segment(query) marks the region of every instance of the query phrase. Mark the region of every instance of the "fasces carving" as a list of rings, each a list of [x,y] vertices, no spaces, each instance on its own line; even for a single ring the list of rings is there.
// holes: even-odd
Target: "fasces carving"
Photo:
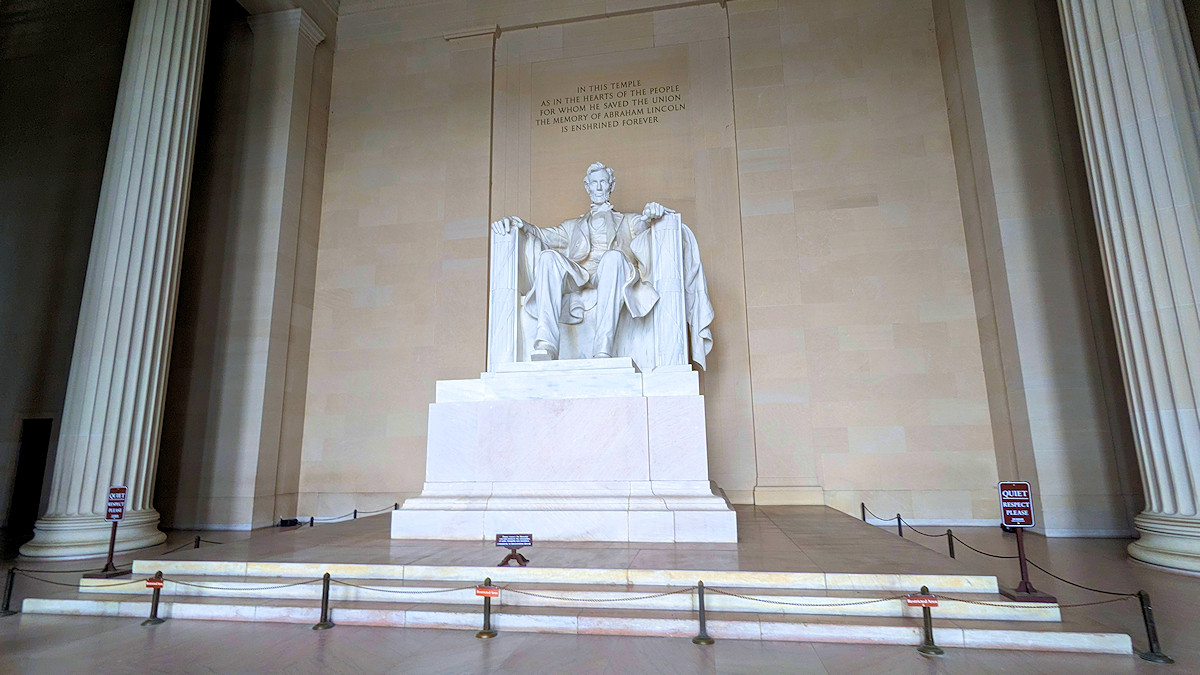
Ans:
[[[609,200],[616,183],[613,170],[598,162],[588,166],[583,180],[592,205],[586,213],[553,227],[539,228],[513,215],[492,223],[489,370],[497,364],[524,361],[631,356],[641,369],[688,364],[688,342],[691,338],[691,360],[703,369],[711,344],[712,308],[695,238],[676,212],[656,202],[647,203],[639,214],[617,212]]]

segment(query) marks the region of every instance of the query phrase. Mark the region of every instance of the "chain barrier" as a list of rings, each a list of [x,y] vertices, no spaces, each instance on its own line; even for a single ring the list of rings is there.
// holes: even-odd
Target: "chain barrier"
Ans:
[[[981,601],[954,597],[939,593],[939,598],[974,605],[1022,609],[1023,608],[1040,609],[1040,603],[1002,602]],[[1137,597],[1135,593],[1131,595],[1091,602],[1062,604],[1063,603],[1053,603],[1058,609],[1085,607],[1119,602]]]
[[[1138,593],[1127,593],[1110,591],[1094,588],[1073,582],[1057,575],[1030,559],[1026,558],[1027,563],[1051,577],[1059,581],[1080,589],[1102,594],[1117,596],[1121,598],[1132,598],[1137,597]],[[956,541],[971,550],[981,555],[997,559],[1016,559],[1020,556],[1010,555],[999,555],[986,552],[976,548],[948,530],[947,533],[934,535],[923,532],[914,527],[905,520],[900,521],[911,530],[924,536],[936,538],[948,536],[952,541]],[[864,504],[862,506],[865,512],[875,515]],[[1075,606],[1088,606],[1084,605],[1060,605],[1060,607]],[[1088,603],[1092,604],[1104,604],[1102,603]]]
[[[707,591],[732,597],[768,604],[802,607],[843,607],[864,605],[903,599],[905,594],[859,601],[828,603],[801,603],[772,600],[726,591],[710,586],[705,586]]]
[[[893,520],[893,518],[883,518],[879,516],[872,511],[863,503],[862,506],[864,512],[881,521],[886,520]]]
[[[35,576],[28,573],[24,570],[17,568],[15,572],[29,579],[52,585],[78,589],[80,583],[64,583]],[[132,580],[107,584],[110,586],[121,586],[140,583],[144,583],[144,578],[131,579]]]
[[[469,590],[476,588],[475,584],[468,586],[455,588],[435,589],[415,589],[413,590],[375,587],[360,585],[335,579],[331,579],[332,583],[364,590],[398,594],[431,594]]]
[[[509,586],[499,586],[503,590],[519,594],[544,599],[579,602],[619,602],[650,599],[683,593],[691,593],[696,591],[696,588],[691,586],[660,593],[629,597],[619,598],[583,598],[575,597],[546,595],[533,592],[520,590]]]
[[[989,553],[976,548],[964,541],[955,535],[954,539],[971,550],[979,554],[989,557],[999,559],[1016,559],[1020,556],[1012,555],[998,555]]]
[[[21,568],[14,568],[18,570],[16,571],[25,572],[59,574],[79,574],[92,572],[96,572],[99,568],[92,567],[88,569],[66,570],[27,569]]]
[[[366,510],[354,509],[351,511],[343,514],[332,516],[310,516],[306,520],[298,516],[290,519],[280,518],[280,527],[284,527],[288,529],[297,529],[305,524],[304,521],[307,520],[310,527],[317,523],[326,523],[339,522],[348,519],[356,519],[361,515],[374,515],[392,510],[399,510],[399,502],[395,502],[391,505],[389,505],[373,510]],[[290,521],[296,521],[296,525],[284,524]]]
[[[1109,591],[1093,588],[1072,582],[1053,573],[1031,560],[1027,558],[1027,563],[1048,575],[1062,582],[1081,589],[1097,593],[1125,597],[1137,597],[1137,593],[1125,593]]]
[[[193,543],[194,542],[190,541],[173,549],[157,554],[156,553],[156,557],[160,557],[166,555],[177,552],[184,549],[184,548],[193,547]]]
[[[253,587],[226,587],[207,584],[201,584],[193,582],[187,582],[168,577],[162,577],[166,581],[170,581],[175,584],[185,586],[211,590],[242,591],[248,592],[266,590],[272,590],[292,587],[321,582],[321,578],[312,579],[283,584]]]
[[[911,525],[908,521],[901,519],[901,522],[912,531],[923,536],[934,538],[945,537],[949,535],[947,533],[935,534],[930,534],[922,531]]]

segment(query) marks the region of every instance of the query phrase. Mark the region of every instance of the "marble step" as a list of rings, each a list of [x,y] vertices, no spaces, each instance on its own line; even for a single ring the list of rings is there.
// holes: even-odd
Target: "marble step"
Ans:
[[[315,578],[329,572],[334,578],[479,583],[489,576],[496,583],[553,583],[634,586],[655,585],[674,587],[694,586],[699,579],[709,585],[728,588],[785,588],[821,591],[882,591],[915,592],[925,585],[934,593],[999,593],[996,576],[978,575],[826,573],[820,572],[793,572],[601,568],[510,567],[344,563],[264,562],[184,560],[135,560],[133,566],[133,574],[149,576],[161,570],[164,575]]]
[[[718,640],[731,639],[906,645],[920,645],[922,638],[921,619],[880,617],[811,617],[712,611],[707,616],[708,635]],[[696,612],[617,609],[522,607],[501,607],[492,613],[492,627],[499,632],[529,632],[674,637],[682,640],[697,634]],[[988,628],[968,627],[935,614],[935,640],[943,648],[974,648],[1061,651],[1130,655],[1133,645],[1128,635],[1088,629],[1064,629],[1061,625],[1018,622],[992,622]],[[481,608],[449,604],[376,603],[343,601],[331,604],[331,618],[336,624],[423,628],[479,630],[482,620]],[[275,599],[245,599],[240,603],[221,598],[201,597],[162,600],[158,616],[168,619],[222,620],[310,624],[319,621],[319,607],[310,601]],[[23,613],[141,618],[148,616],[150,601],[144,597],[133,601],[117,594],[89,598],[25,599],[22,608]]]
[[[902,599],[877,600],[894,596],[897,592],[857,591],[808,591],[783,588],[723,589],[710,583],[705,605],[715,611],[841,616],[920,617],[920,608],[908,607]],[[501,591],[500,597],[493,600],[493,606],[542,607],[593,607],[616,606],[642,610],[695,611],[698,597],[688,587],[652,585],[618,587],[607,585],[522,583]],[[321,583],[296,584],[295,577],[206,577],[167,574],[162,592],[163,596],[300,599],[317,600],[321,594]],[[356,579],[353,584],[331,583],[330,598],[335,601],[403,602],[414,604],[480,604],[473,585],[447,584],[439,582]],[[1012,603],[996,594],[971,594],[970,603],[942,598],[937,614],[946,618],[963,619],[1054,622],[1062,619],[1057,605],[1038,603]],[[144,595],[148,592],[142,579],[80,579],[80,592],[131,595]],[[719,593],[721,589],[744,597]]]

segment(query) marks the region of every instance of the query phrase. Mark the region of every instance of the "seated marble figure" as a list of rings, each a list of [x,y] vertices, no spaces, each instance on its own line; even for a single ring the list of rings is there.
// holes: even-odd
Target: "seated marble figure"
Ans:
[[[598,161],[587,168],[583,184],[592,204],[587,212],[553,227],[539,228],[514,215],[493,222],[489,368],[504,362],[631,356],[643,371],[663,366],[685,366],[689,360],[703,369],[712,344],[711,331],[713,312],[695,238],[676,212],[654,201],[646,204],[640,214],[618,212],[609,200],[615,186],[614,171]]]

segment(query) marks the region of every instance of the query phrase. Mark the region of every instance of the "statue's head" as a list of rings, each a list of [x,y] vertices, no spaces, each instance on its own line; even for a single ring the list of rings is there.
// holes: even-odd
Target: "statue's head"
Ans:
[[[615,179],[613,170],[602,163],[597,162],[590,165],[585,174],[585,188],[593,204],[602,204],[608,200],[615,186]]]

